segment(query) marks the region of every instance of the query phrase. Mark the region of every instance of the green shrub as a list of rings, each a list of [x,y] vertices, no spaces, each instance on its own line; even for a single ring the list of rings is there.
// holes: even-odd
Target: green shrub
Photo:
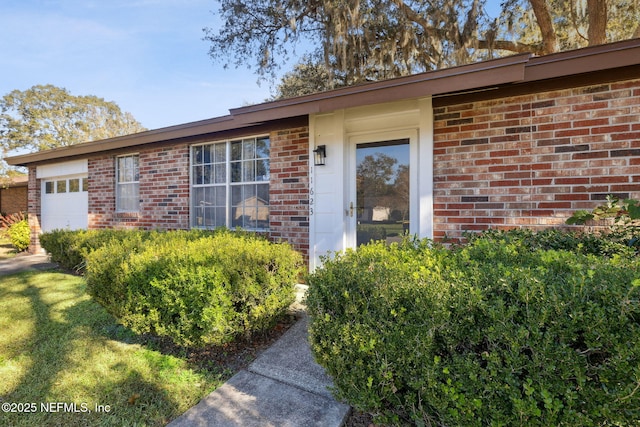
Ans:
[[[522,228],[524,229],[500,230],[493,229],[477,233],[466,233],[465,237],[470,243],[479,238],[492,241],[496,244],[514,243],[525,246],[531,250],[545,249],[550,250],[564,250],[577,253],[609,257],[617,255],[627,257],[636,255],[636,249],[628,234],[611,230],[606,233],[588,233],[581,231],[553,229],[547,229],[538,231]]]
[[[27,220],[21,220],[21,221],[12,223],[9,227],[7,232],[9,236],[11,243],[18,252],[24,251],[28,249],[30,242],[30,228]]]
[[[597,207],[590,212],[583,210],[576,211],[571,217],[566,220],[567,225],[584,225],[591,221],[609,220],[611,223],[607,230],[601,234],[606,238],[611,242],[620,243],[633,248],[636,253],[640,253],[640,201],[632,199],[621,200],[617,197],[613,195],[608,195],[604,204]]]
[[[316,358],[334,379],[337,395],[359,409],[376,414],[383,423],[398,424],[463,426],[504,425],[637,425],[640,413],[640,268],[637,259],[618,256],[607,258],[567,251],[532,249],[530,242],[509,234],[507,239],[478,236],[466,246],[449,250],[424,242],[406,241],[396,246],[374,243],[324,261],[324,266],[309,276],[310,341]]]
[[[264,239],[247,234],[225,231],[212,234],[194,231],[178,232],[155,232],[145,235],[136,233],[126,238],[112,240],[87,255],[86,279],[89,293],[125,325],[140,333],[149,332],[169,337],[179,345],[199,346],[228,343],[239,336],[264,331],[273,326],[294,300],[294,287],[300,271],[301,256],[288,245],[271,243]]]
[[[52,261],[57,263],[63,267],[72,270],[82,273],[85,268],[85,259],[88,254],[94,250],[113,240],[122,240],[134,233],[145,235],[150,232],[144,231],[118,230],[107,229],[95,230],[65,230],[60,229],[40,234],[40,244],[50,255]]]

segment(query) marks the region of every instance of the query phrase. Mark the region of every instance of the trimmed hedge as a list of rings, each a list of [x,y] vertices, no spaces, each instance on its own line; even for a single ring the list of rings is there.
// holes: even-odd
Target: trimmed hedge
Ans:
[[[52,261],[69,270],[73,270],[80,273],[84,272],[86,265],[86,257],[89,253],[98,248],[113,240],[123,240],[133,233],[137,233],[142,236],[150,233],[145,231],[113,230],[109,229],[95,230],[65,230],[59,229],[40,234],[40,244],[50,255]]]
[[[307,305],[310,316],[310,340],[316,359],[334,379],[336,395],[359,409],[376,414],[379,422],[396,424],[463,426],[506,425],[637,425],[640,417],[640,266],[636,258],[617,255],[608,258],[561,250],[532,249],[533,240],[511,233],[475,237],[468,245],[450,250],[425,241],[405,241],[400,244],[373,243],[324,261],[323,267],[309,276]]]
[[[464,236],[471,242],[478,238],[491,241],[496,244],[513,243],[523,245],[531,250],[545,249],[562,250],[583,254],[589,254],[606,257],[618,256],[631,257],[636,256],[639,236],[632,227],[617,227],[606,232],[594,233],[588,233],[583,231],[550,229],[535,231],[528,229],[497,230],[493,229],[478,233],[468,233]]]
[[[166,236],[180,236],[181,239],[194,240],[221,232],[229,231],[221,228],[217,231],[203,230],[177,230],[164,232],[145,230],[104,229],[84,230],[70,230],[59,229],[40,234],[40,244],[50,255],[52,261],[57,263],[63,267],[83,274],[86,267],[86,258],[91,252],[112,242],[121,242],[131,240],[130,244],[136,241],[139,246],[145,241],[152,239],[160,239]],[[235,234],[243,234],[243,231],[236,231]]]
[[[170,338],[179,345],[198,346],[227,343],[239,337],[266,330],[273,326],[286,311],[295,298],[294,287],[300,273],[301,256],[288,245],[270,243],[265,239],[245,233],[222,231],[211,234],[195,231],[177,231],[173,232],[134,232],[121,239],[112,239],[86,255],[86,277],[89,294],[125,325],[138,333],[152,333]]]

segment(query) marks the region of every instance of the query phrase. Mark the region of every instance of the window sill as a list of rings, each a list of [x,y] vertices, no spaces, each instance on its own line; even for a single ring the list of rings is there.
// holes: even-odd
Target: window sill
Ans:
[[[140,215],[139,212],[116,212],[115,214],[115,218],[120,219],[138,219]]]

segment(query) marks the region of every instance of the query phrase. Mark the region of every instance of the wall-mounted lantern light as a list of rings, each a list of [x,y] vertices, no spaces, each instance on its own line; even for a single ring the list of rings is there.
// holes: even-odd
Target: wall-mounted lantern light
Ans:
[[[324,145],[318,145],[314,151],[313,149],[314,157],[314,165],[317,166],[325,165],[326,153],[326,146]]]

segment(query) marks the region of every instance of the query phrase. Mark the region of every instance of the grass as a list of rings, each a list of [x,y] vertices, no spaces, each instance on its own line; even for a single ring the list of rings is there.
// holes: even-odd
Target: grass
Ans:
[[[6,233],[0,230],[0,260],[4,259],[8,259],[14,257],[17,253]]]
[[[227,379],[230,374],[229,369],[209,365],[206,369],[189,361],[188,357],[160,352],[160,346],[155,346],[121,326],[85,293],[84,278],[59,272],[29,272],[0,278],[0,399],[0,403],[32,404],[33,413],[0,413],[2,425],[23,426],[47,425],[82,426],[105,426],[114,425],[159,426],[165,424],[185,411]],[[103,411],[95,411],[98,404]]]

